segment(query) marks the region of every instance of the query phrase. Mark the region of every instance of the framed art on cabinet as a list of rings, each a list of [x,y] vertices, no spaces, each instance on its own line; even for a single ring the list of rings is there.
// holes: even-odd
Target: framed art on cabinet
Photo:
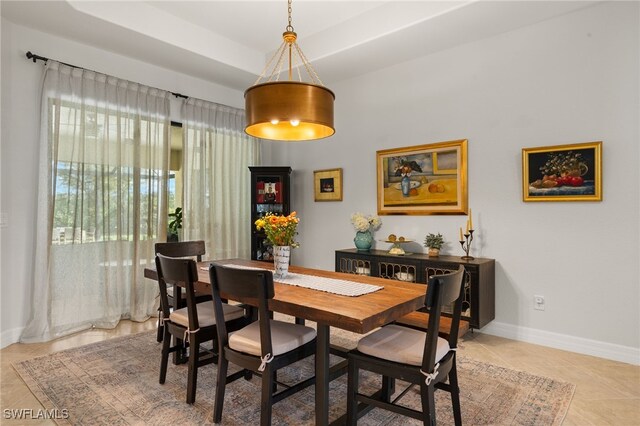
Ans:
[[[584,143],[528,148],[522,148],[523,186],[523,201],[602,201],[602,141]]]
[[[420,215],[443,214],[466,214],[468,206],[467,179],[467,139],[458,140],[415,146],[382,150],[376,152],[378,215]]]
[[[341,167],[336,169],[318,170],[314,172],[314,201],[342,201],[342,171]]]

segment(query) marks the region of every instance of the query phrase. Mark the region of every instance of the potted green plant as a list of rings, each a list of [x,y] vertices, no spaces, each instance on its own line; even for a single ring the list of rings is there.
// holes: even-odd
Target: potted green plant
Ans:
[[[436,234],[428,233],[425,239],[424,246],[428,248],[428,253],[429,257],[438,257],[441,248],[444,244],[444,239],[441,233]]]
[[[168,214],[169,220],[168,226],[167,241],[171,242],[175,242],[179,241],[179,234],[182,227],[182,207],[177,207],[174,212]]]

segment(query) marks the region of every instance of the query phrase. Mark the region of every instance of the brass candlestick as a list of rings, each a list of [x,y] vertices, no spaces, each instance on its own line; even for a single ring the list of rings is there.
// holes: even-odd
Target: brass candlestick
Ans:
[[[473,240],[473,234],[474,230],[473,229],[469,229],[464,235],[465,239],[460,241],[461,246],[464,251],[465,251],[465,255],[460,257],[462,258],[460,259],[469,260],[473,260],[474,258],[475,257],[469,255],[471,244]]]

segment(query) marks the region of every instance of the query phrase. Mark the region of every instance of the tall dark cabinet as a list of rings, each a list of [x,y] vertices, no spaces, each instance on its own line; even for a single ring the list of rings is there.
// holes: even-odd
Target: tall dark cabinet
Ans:
[[[259,218],[263,217],[268,213],[288,215],[291,211],[290,200],[290,178],[292,170],[290,167],[266,167],[250,166],[251,176],[251,260],[273,261],[272,248],[269,244],[263,231],[257,231],[254,223]]]

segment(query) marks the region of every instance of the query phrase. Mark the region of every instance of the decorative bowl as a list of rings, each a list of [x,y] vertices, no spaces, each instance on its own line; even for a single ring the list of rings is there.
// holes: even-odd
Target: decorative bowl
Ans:
[[[395,274],[395,278],[398,280],[402,281],[413,282],[414,280],[414,274],[407,272],[399,272]]]
[[[370,268],[364,267],[357,267],[356,269],[356,273],[360,275],[370,275]]]

